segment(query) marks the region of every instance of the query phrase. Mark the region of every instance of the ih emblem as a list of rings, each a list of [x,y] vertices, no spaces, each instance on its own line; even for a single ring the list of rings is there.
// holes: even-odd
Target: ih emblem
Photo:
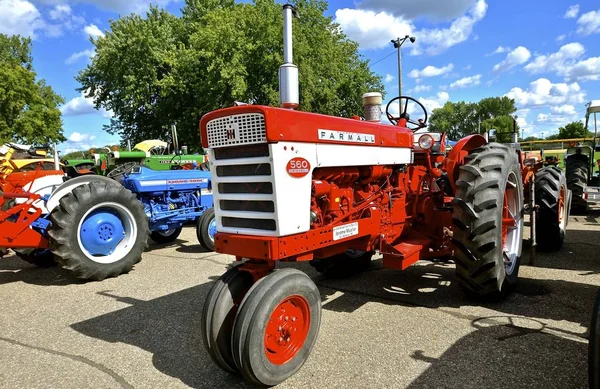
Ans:
[[[238,129],[238,124],[236,123],[231,123],[230,122],[229,127],[226,131],[227,140],[236,140],[237,138],[236,132]]]

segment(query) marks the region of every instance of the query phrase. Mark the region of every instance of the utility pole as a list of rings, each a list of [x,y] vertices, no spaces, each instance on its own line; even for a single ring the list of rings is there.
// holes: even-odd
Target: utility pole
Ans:
[[[402,67],[401,60],[402,62],[401,53],[401,47],[404,42],[408,39],[413,43],[416,41],[416,37],[407,35],[403,38],[398,37],[397,39],[390,41],[394,44],[394,48],[397,48],[398,52],[398,83],[399,89],[398,96],[402,96]]]

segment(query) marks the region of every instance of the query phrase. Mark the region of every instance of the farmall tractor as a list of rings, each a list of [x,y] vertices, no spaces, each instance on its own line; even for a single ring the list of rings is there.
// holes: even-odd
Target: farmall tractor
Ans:
[[[401,270],[420,260],[451,257],[456,265],[456,279],[466,292],[482,298],[497,299],[507,295],[517,283],[523,240],[524,187],[522,171],[525,167],[522,154],[509,145],[488,142],[479,134],[460,139],[446,156],[444,133],[413,133],[426,125],[426,109],[415,99],[403,96],[398,99],[411,100],[423,110],[422,121],[410,119],[405,106],[398,117],[386,112],[394,126],[380,124],[380,101],[371,102],[372,96],[365,97],[365,120],[335,117],[298,111],[298,70],[292,62],[292,38],[291,23],[294,7],[287,4],[283,6],[284,24],[284,63],[280,68],[280,108],[251,105],[235,106],[208,113],[200,121],[202,145],[209,153],[217,227],[216,252],[234,255],[237,263],[215,282],[206,298],[201,321],[203,342],[214,363],[225,371],[239,374],[247,381],[260,386],[274,386],[297,372],[308,358],[316,341],[321,319],[321,298],[317,286],[305,273],[293,268],[276,269],[276,261],[308,261],[320,272],[326,274],[355,273],[367,268],[375,251],[383,254],[383,267]],[[555,226],[559,225],[560,212],[557,208]]]

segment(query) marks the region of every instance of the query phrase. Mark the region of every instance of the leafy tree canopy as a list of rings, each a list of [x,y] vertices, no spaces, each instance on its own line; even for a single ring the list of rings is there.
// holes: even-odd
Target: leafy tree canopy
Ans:
[[[505,142],[510,140],[515,124],[512,116],[516,111],[514,100],[504,97],[492,97],[485,98],[476,103],[464,102],[465,101],[453,102],[448,102],[442,107],[434,110],[429,121],[429,127],[431,131],[447,132],[450,139],[457,140],[467,135],[490,130],[495,128],[497,135],[497,140]]]
[[[81,84],[80,91],[89,91],[88,96],[93,97],[95,106],[112,110],[116,116],[105,129],[112,134],[119,134],[133,143],[152,138],[169,139],[169,125],[177,123],[179,143],[188,145],[192,152],[200,148],[198,123],[204,113],[231,105],[236,101],[277,106],[279,102],[278,88],[278,68],[283,63],[282,6],[273,0],[256,0],[252,3],[236,3],[232,0],[186,0],[180,18],[153,6],[144,17],[132,15],[112,21],[107,36],[93,40],[97,54],[91,62],[76,78]],[[367,61],[359,56],[357,43],[348,40],[331,18],[323,16],[327,4],[320,0],[294,0],[300,18],[293,21],[293,47],[294,63],[299,66],[300,110],[347,117],[362,113],[362,93],[384,90],[381,78],[369,70]]]
[[[55,93],[43,80],[36,81],[36,74],[33,70],[31,52],[31,39],[22,37],[0,34],[0,142],[16,142],[36,144],[41,144],[53,141],[60,142],[66,140],[62,133],[62,119],[58,106],[64,102],[63,98]]]

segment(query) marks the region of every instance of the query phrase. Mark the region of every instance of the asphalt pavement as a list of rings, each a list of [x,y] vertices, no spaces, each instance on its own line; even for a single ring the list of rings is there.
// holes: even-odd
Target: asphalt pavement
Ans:
[[[306,264],[285,264],[301,269],[311,276],[319,287],[323,301],[322,323],[315,348],[302,369],[278,387],[288,388],[587,388],[587,339],[593,301],[600,286],[600,211],[594,209],[589,215],[571,216],[564,246],[559,253],[538,253],[534,265],[529,264],[529,247],[526,239],[518,289],[504,302],[483,304],[468,300],[454,282],[454,264],[421,261],[404,271],[382,269],[381,260],[375,259],[369,271],[346,280],[326,280]],[[196,240],[194,228],[187,227],[174,244],[150,247],[139,264],[128,274],[98,282],[79,281],[60,268],[39,269],[11,255],[0,260],[0,294],[2,305],[0,320],[0,388],[247,388],[239,378],[218,370],[202,347],[199,321],[204,301],[213,281],[219,277],[233,261],[232,257],[204,251]]]

